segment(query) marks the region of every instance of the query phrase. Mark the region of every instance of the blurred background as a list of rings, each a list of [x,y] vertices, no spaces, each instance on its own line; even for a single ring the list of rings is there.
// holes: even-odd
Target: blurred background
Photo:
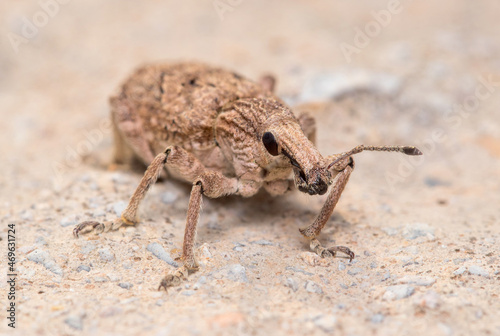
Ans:
[[[257,295],[250,290],[241,305],[229,300],[231,308],[216,308],[223,320],[212,317],[179,330],[198,334],[207,326],[258,335],[270,328],[300,335],[294,325],[312,333],[346,330],[353,334],[376,332],[387,335],[403,331],[409,317],[430,309],[426,318],[413,320],[414,332],[434,332],[445,335],[463,334],[461,329],[498,333],[498,305],[490,294],[498,289],[498,246],[500,207],[500,36],[498,21],[500,2],[493,0],[474,2],[464,0],[422,1],[251,1],[245,0],[127,1],[26,0],[0,2],[0,158],[0,217],[3,223],[20,223],[21,273],[25,316],[18,323],[38,334],[86,331],[134,333],[150,329],[165,334],[175,322],[144,318],[136,309],[165,314],[170,302],[176,302],[185,318],[193,319],[199,311],[188,311],[187,297],[157,297],[153,288],[161,273],[162,263],[145,276],[151,283],[137,307],[116,312],[106,321],[99,320],[99,311],[94,310],[80,272],[71,259],[83,243],[71,239],[71,225],[91,216],[100,220],[118,213],[141,177],[141,171],[112,171],[109,167],[112,146],[108,98],[135,67],[148,62],[194,60],[224,67],[256,80],[261,74],[271,73],[277,77],[277,94],[298,111],[309,110],[318,121],[318,147],[324,155],[341,152],[363,143],[369,145],[414,144],[426,154],[417,160],[392,154],[363,153],[358,156],[356,170],[330,224],[333,228],[324,235],[368,251],[360,260],[386,255],[410,222],[427,223],[433,237],[410,258],[425,258],[412,274],[430,272],[439,280],[431,293],[418,289],[411,304],[398,301],[382,303],[386,283],[374,282],[341,295],[337,287],[322,288],[327,298],[313,297],[303,287],[295,294],[273,293],[274,286],[288,288],[263,275],[260,282],[274,294],[272,303],[255,313],[241,307],[258,307]],[[171,209],[157,199],[175,185],[168,184],[155,188],[146,208],[153,223],[168,214],[181,224],[168,229],[175,237],[168,243],[181,244],[185,208]],[[302,204],[301,220],[310,221],[319,210],[324,198],[312,199],[298,195],[277,203],[286,213],[288,201]],[[232,242],[245,238],[244,230],[225,233],[219,240],[206,229],[198,237],[218,249],[232,251]],[[48,268],[25,259],[35,248],[44,248],[64,271],[56,281]],[[282,247],[293,255],[308,249],[293,225],[284,232]],[[450,280],[455,269],[469,264],[480,265],[487,275],[471,280]],[[55,282],[60,292],[37,296],[34,284]],[[444,251],[458,254],[465,261],[446,264],[432,259]],[[35,307],[46,307],[53,298],[66,308],[43,313]],[[124,317],[138,323],[120,330],[111,320]],[[141,233],[152,239],[160,228],[148,223]],[[208,213],[220,214],[224,203],[208,202]],[[441,303],[432,309],[419,303],[424,295]],[[398,258],[388,262],[391,273],[403,272]],[[260,204],[234,200],[231,204],[242,210]],[[350,310],[334,310],[336,294]],[[178,202],[187,204],[188,192],[181,187]],[[213,255],[212,265],[228,263],[227,258]],[[79,303],[72,300],[67,288],[82,294]],[[55,331],[46,330],[42,322],[52,320]],[[309,307],[329,306],[324,311],[311,312]],[[238,305],[240,315],[225,315]],[[368,262],[357,266],[369,272]],[[405,248],[416,241],[403,239]],[[108,272],[104,264],[94,272]],[[270,234],[282,228],[270,226]],[[215,293],[226,290],[214,285]],[[37,245],[41,236],[47,244]],[[259,225],[254,235],[265,229]],[[449,291],[464,294],[455,297]]]

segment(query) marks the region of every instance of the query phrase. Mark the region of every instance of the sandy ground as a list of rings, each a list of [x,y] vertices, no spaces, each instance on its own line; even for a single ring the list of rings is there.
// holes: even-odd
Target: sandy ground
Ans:
[[[1,335],[144,335],[319,335],[331,333],[350,335],[500,335],[500,205],[500,40],[497,1],[384,2],[380,1],[294,1],[154,1],[72,1],[64,4],[48,1],[4,1],[0,3],[2,38],[0,45],[0,216],[1,220],[0,331]],[[233,69],[253,79],[268,71],[278,76],[278,94],[298,110],[309,110],[318,119],[318,147],[324,155],[345,151],[358,144],[410,144],[419,146],[426,155],[417,159],[382,153],[363,153],[356,157],[356,168],[334,214],[320,238],[325,245],[349,245],[358,255],[350,264],[346,258],[321,259],[311,253],[297,229],[311,222],[325,199],[295,193],[276,199],[262,193],[250,200],[236,197],[205,201],[198,234],[200,268],[182,286],[163,293],[156,290],[164,271],[175,269],[171,260],[181,246],[190,186],[166,180],[154,186],[141,208],[141,225],[103,234],[72,238],[73,224],[85,219],[112,219],[123,208],[141,177],[144,167],[109,167],[112,144],[106,99],[135,66],[151,60],[199,60]],[[16,300],[8,300],[7,240],[9,223],[16,225]],[[5,316],[10,301],[16,303],[16,329],[9,328]]]

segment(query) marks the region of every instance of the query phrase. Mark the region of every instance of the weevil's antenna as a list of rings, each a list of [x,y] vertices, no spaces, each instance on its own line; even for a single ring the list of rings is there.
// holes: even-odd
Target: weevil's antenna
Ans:
[[[355,154],[359,153],[363,151],[380,151],[399,152],[403,153],[407,155],[422,155],[423,153],[417,148],[413,146],[369,146],[359,145],[349,151],[342,153],[329,165],[327,169],[329,169],[338,162],[343,159]]]

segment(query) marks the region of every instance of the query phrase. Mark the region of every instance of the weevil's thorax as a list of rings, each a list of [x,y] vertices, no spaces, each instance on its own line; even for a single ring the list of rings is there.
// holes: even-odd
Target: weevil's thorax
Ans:
[[[290,109],[276,100],[251,98],[238,100],[229,104],[222,109],[217,119],[214,130],[216,140],[226,158],[234,166],[235,176],[242,177],[259,178],[264,181],[281,180],[288,179],[293,172],[297,189],[312,195],[325,193],[331,177],[326,167],[325,161],[314,145],[305,135],[300,126],[299,122]],[[270,152],[263,142],[263,137],[272,134],[276,147]]]

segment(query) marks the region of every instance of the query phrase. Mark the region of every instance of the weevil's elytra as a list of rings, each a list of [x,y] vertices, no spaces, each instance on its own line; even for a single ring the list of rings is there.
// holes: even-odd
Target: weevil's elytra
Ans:
[[[354,162],[351,156],[365,150],[376,151],[395,151],[410,155],[422,155],[417,148],[409,146],[358,146],[347,152],[323,157],[315,147],[315,120],[305,113],[298,117],[272,92],[275,84],[274,78],[265,75],[259,84],[232,72],[198,63],[148,65],[140,68],[125,81],[117,94],[110,99],[115,141],[115,162],[124,162],[134,157],[138,158],[149,166],[120,218],[102,223],[91,221],[82,222],[75,227],[73,235],[89,230],[115,230],[124,224],[133,225],[138,222],[137,210],[147,191],[164,170],[168,176],[191,183],[192,187],[188,208],[182,254],[184,265],[172,273],[167,273],[160,283],[160,289],[178,285],[191,272],[198,268],[194,252],[196,227],[199,219],[203,195],[212,199],[232,194],[250,197],[263,188],[272,195],[281,195],[293,188],[310,195],[321,195],[330,190],[324,205],[313,223],[300,229],[301,233],[310,240],[310,248],[322,257],[334,257],[339,250],[352,260],[354,253],[348,248],[343,246],[323,247],[316,238],[330,217],[354,168]]]

